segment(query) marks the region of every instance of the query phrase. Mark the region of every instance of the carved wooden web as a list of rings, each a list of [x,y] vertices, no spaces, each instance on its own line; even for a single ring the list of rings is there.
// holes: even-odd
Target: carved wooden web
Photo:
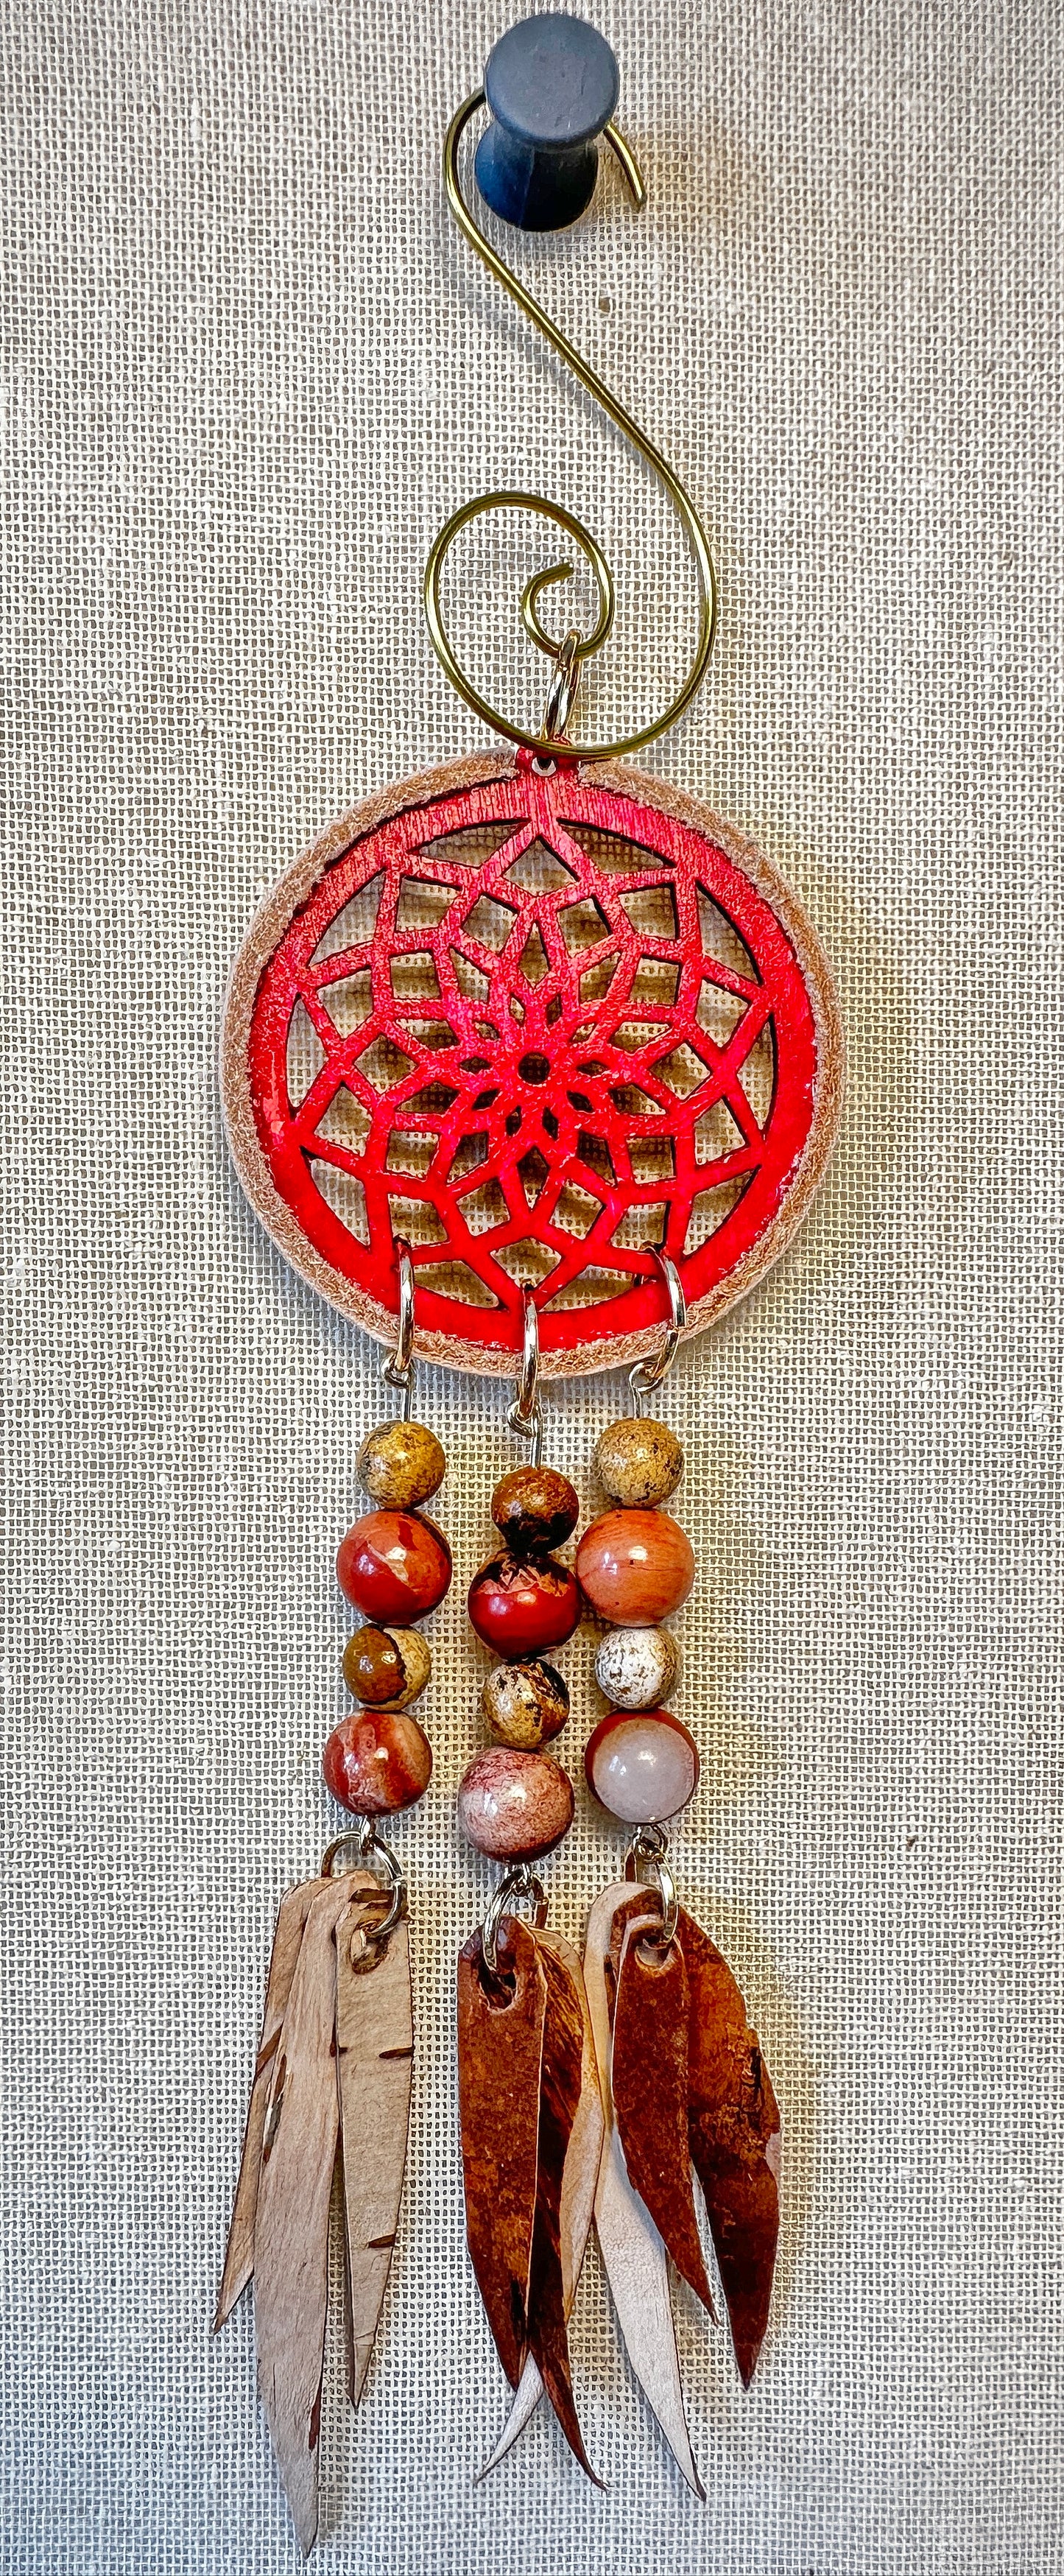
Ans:
[[[557,1366],[604,1365],[616,1341],[649,1340],[660,1324],[664,1292],[646,1246],[669,1249],[694,1309],[763,1247],[800,1168],[814,1122],[818,1035],[807,982],[779,913],[738,863],[692,822],[562,765],[546,778],[521,757],[512,772],[398,811],[332,859],[273,947],[257,981],[245,1062],[260,1149],[290,1224],[334,1277],[336,1299],[385,1331],[396,1304],[392,1239],[403,1233],[414,1248],[418,1324],[479,1364],[506,1366],[521,1342],[521,1285],[535,1286],[543,1354]]]

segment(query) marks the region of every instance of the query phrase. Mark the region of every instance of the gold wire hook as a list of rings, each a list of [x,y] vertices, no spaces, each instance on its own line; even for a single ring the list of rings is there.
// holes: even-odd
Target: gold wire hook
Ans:
[[[717,614],[717,584],[706,532],[686,490],[659,450],[646,438],[628,412],[496,253],[462,195],[458,169],[459,147],[468,122],[486,102],[481,88],[460,107],[451,121],[444,148],[443,167],[448,203],[458,226],[487,269],[661,480],[683,523],[694,558],[699,584],[699,631],[694,657],[683,685],[665,712],[651,723],[611,742],[567,745],[570,755],[594,761],[620,756],[649,744],[677,720],[699,688],[713,648]],[[459,667],[445,629],[440,598],[442,568],[451,544],[464,527],[493,508],[520,508],[551,520],[572,538],[594,575],[599,605],[593,631],[569,649],[577,665],[604,644],[614,621],[615,595],[611,569],[594,537],[564,505],[527,492],[497,490],[466,503],[454,513],[435,539],[424,574],[425,613],[435,651],[451,683],[470,709],[496,732],[537,754],[550,756],[557,744],[547,731],[527,732],[493,709]],[[571,565],[560,562],[531,577],[521,602],[523,623],[534,644],[557,660],[562,649],[538,622],[538,599],[544,588],[571,575]],[[637,210],[645,203],[645,188],[637,162],[624,139],[611,124],[604,129]]]

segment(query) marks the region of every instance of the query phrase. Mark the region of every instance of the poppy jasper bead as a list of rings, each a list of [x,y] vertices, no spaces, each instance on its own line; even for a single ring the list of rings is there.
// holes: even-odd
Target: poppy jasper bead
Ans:
[[[430,1613],[444,1597],[451,1579],[452,1559],[447,1541],[435,1524],[414,1513],[382,1510],[363,1516],[344,1537],[337,1555],[337,1575],[342,1591],[367,1620],[380,1625],[409,1623]]]
[[[327,1789],[352,1814],[372,1816],[396,1812],[414,1803],[425,1791],[432,1771],[432,1754],[427,1738],[416,1720],[400,1711],[358,1709],[341,1722],[328,1738],[323,1755],[323,1772]]]
[[[462,1832],[476,1850],[489,1859],[509,1863],[537,1860],[555,1847],[569,1829],[574,1811],[574,1792],[568,1776],[549,1756],[496,1745],[477,1754],[466,1770],[458,1791],[458,1817]]]
[[[573,1635],[580,1618],[580,1592],[572,1572],[552,1557],[523,1560],[507,1551],[486,1565],[473,1580],[468,1597],[469,1618],[478,1636],[500,1656],[517,1660],[563,1643]]]
[[[691,1545],[684,1531],[665,1511],[633,1508],[611,1511],[590,1525],[580,1541],[576,1561],[577,1578],[592,1608],[607,1621],[628,1627],[652,1625],[666,1618],[680,1606],[692,1588],[695,1566]]]

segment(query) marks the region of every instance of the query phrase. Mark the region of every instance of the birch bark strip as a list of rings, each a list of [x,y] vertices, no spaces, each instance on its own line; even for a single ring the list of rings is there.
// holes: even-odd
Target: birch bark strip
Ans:
[[[329,1882],[318,1877],[286,1891],[278,1910],[269,1967],[261,2033],[248,2103],[242,2154],[214,2322],[214,2332],[222,2327],[252,2276],[254,2253],[254,2229],[263,2135],[272,2066],[310,1904]]]
[[[347,2296],[346,2309],[348,2394],[353,2407],[359,2403],[375,2338],[395,2241],[406,2164],[412,2071],[413,2033],[408,1923],[401,1919],[383,1946],[365,1941],[361,1912],[337,1926],[337,2080],[340,2114]]]
[[[318,2448],[327,2296],[329,2213],[338,2135],[338,2100],[335,2065],[336,1972],[335,1929],[353,1902],[348,1880],[328,1881],[309,1909],[273,2066],[266,2113],[255,2226],[254,2306],[259,2386],[297,2535],[306,2556],[314,2544],[318,2519]]]

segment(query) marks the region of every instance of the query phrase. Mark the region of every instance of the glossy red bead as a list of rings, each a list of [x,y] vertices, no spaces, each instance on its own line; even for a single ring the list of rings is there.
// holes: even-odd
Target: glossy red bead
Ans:
[[[323,1776],[331,1795],[352,1814],[374,1816],[396,1812],[414,1803],[425,1791],[432,1771],[432,1754],[427,1738],[415,1719],[401,1711],[359,1709],[343,1720],[328,1738],[323,1755]]]
[[[567,1774],[549,1756],[498,1745],[478,1753],[467,1768],[459,1788],[457,1804],[459,1825],[467,1840],[484,1856],[507,1864],[541,1858],[562,1839],[572,1821],[575,1794]]]
[[[586,1529],[577,1550],[576,1569],[579,1582],[593,1609],[607,1621],[628,1627],[658,1624],[680,1606],[691,1590],[695,1569],[694,1555],[685,1531],[663,1510],[619,1509],[603,1515]]]
[[[417,1514],[393,1510],[381,1510],[364,1515],[347,1533],[337,1553],[337,1577],[346,1597],[370,1622],[402,1625],[425,1616],[442,1601],[451,1580],[452,1560],[448,1543],[436,1525]]]
[[[580,1616],[580,1594],[575,1578],[570,1570],[552,1557],[523,1560],[506,1551],[486,1565],[473,1580],[468,1597],[469,1618],[479,1638],[506,1659],[518,1659],[564,1643],[575,1632]]]

